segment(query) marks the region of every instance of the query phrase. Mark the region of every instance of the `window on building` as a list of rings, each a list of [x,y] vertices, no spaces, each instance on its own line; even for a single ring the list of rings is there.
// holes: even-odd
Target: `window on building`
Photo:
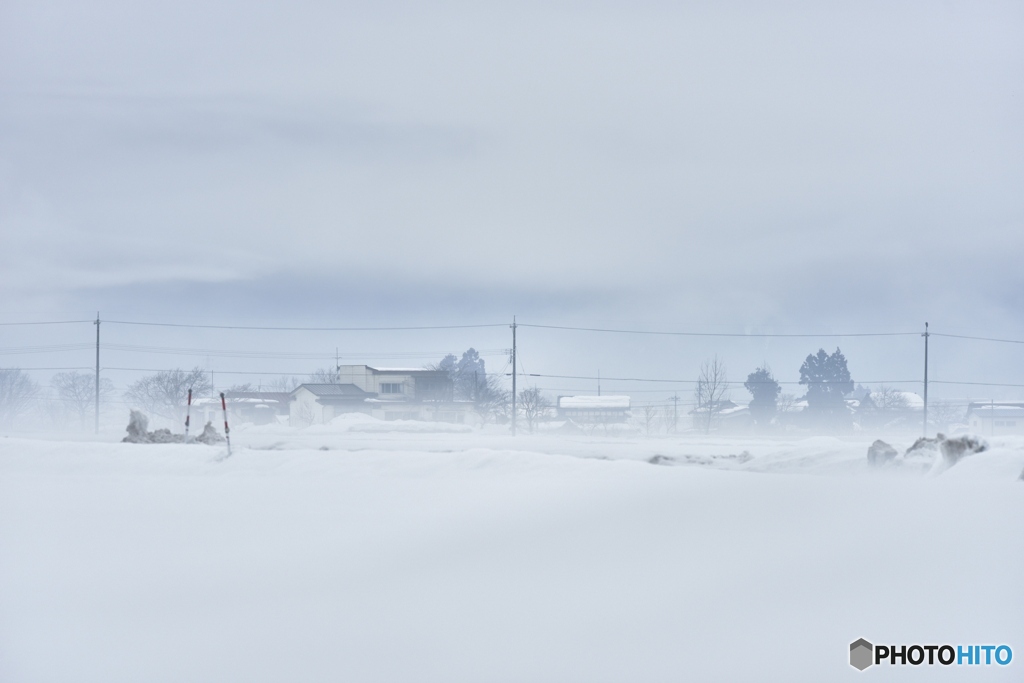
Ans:
[[[382,383],[380,386],[382,394],[402,394],[402,383]]]

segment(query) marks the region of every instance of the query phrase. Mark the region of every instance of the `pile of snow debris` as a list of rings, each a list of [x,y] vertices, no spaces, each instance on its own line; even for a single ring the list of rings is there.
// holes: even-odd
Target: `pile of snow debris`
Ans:
[[[122,441],[128,443],[183,443],[185,439],[184,435],[172,433],[169,429],[158,429],[152,432],[148,431],[148,418],[138,410],[131,410],[129,422],[126,430],[128,434]],[[202,433],[190,441],[211,445],[225,441],[224,437],[217,433],[211,422],[207,422]]]
[[[877,440],[868,448],[867,457],[869,464],[876,467],[883,466],[909,466],[924,470],[932,469],[940,464],[937,459],[940,454],[942,470],[951,467],[965,457],[988,450],[988,443],[979,437],[968,435],[950,438],[940,433],[935,438],[919,437],[901,457],[895,448],[881,440]]]
[[[697,465],[726,467],[730,465],[741,465],[753,459],[753,456],[745,450],[739,454],[719,455],[696,455],[686,454],[676,457],[656,454],[647,460],[648,463],[658,465]]]

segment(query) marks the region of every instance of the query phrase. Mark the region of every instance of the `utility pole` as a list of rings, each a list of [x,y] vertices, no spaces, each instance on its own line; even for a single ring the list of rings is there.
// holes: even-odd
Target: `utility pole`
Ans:
[[[95,433],[98,434],[99,430],[100,396],[100,324],[101,324],[99,312],[97,312],[97,317],[94,324],[96,325],[96,354],[95,377]]]
[[[928,437],[928,338],[929,340],[928,322],[926,322],[924,336],[925,343],[924,348],[924,379],[923,400],[924,404],[923,411],[923,436]]]
[[[675,392],[672,398],[673,402],[673,433],[677,433],[678,415],[678,394]]]
[[[512,326],[512,382],[511,427],[511,435],[516,436],[517,420],[517,377],[516,358],[517,354],[516,337],[516,332],[517,326],[514,315]]]
[[[597,394],[600,398],[601,394],[600,375],[600,370],[598,370],[597,373]]]

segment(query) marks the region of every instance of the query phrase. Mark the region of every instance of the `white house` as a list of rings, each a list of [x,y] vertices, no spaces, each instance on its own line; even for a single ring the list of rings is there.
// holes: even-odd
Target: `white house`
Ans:
[[[1024,435],[1024,402],[973,402],[969,404],[966,419],[971,431],[982,436],[1015,435]]]
[[[290,393],[289,422],[292,426],[308,426],[314,424],[324,424],[343,413],[361,412],[373,414],[367,401],[375,395],[364,391],[352,384],[317,384],[302,384]]]
[[[339,368],[339,384],[302,384],[291,393],[290,424],[298,426],[325,423],[343,413],[361,412],[383,420],[418,420],[473,424],[480,420],[472,402],[453,400],[453,384],[447,372],[413,368],[376,368],[365,365],[344,365]]]

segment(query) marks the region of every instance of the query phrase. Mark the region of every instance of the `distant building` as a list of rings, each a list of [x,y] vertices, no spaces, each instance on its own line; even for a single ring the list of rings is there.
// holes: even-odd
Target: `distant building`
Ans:
[[[557,401],[557,412],[559,418],[579,424],[606,424],[626,422],[630,418],[631,401],[629,396],[617,395],[605,396],[560,396]]]
[[[225,391],[225,401],[231,421],[237,424],[242,423],[267,424],[277,421],[278,416],[289,416],[290,392],[236,391]],[[194,399],[191,414],[191,424],[201,427],[208,421],[219,425],[223,420],[223,411],[220,396]]]
[[[1024,402],[1014,401],[989,401],[987,402],[975,402],[969,403],[966,416],[966,421],[971,431],[982,436],[1015,435],[1024,435]]]
[[[412,368],[376,368],[365,365],[344,365],[339,367],[338,384],[302,384],[290,394],[289,416],[290,424],[300,426],[325,423],[344,413],[364,413],[383,420],[417,420],[459,423],[474,423],[479,419],[472,402],[453,400],[453,382],[447,372]]]
[[[739,405],[728,399],[716,401],[710,406],[710,425],[708,423],[708,407],[695,408],[689,411],[693,429],[701,432],[709,427],[712,430],[726,430],[730,431],[746,429],[751,425],[751,417],[749,407],[745,405]]]

